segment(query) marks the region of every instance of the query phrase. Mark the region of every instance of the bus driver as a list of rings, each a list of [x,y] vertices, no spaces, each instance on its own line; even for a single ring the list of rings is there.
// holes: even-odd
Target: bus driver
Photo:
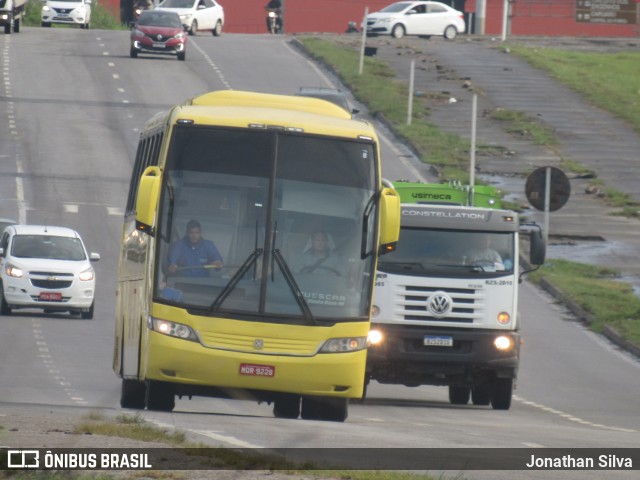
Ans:
[[[202,238],[200,223],[196,220],[190,220],[187,224],[186,231],[186,235],[173,245],[168,257],[168,265],[167,270],[169,274],[176,274],[178,271],[180,275],[195,277],[205,277],[209,276],[208,268],[218,269],[223,267],[223,260],[217,248],[212,241]]]

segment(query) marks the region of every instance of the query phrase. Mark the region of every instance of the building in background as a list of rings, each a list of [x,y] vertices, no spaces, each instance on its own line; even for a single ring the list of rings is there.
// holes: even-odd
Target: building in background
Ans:
[[[640,35],[639,8],[640,0],[445,0],[441,1],[465,13],[469,33],[483,33],[489,35],[501,35],[505,26],[507,35],[585,36],[634,37]],[[285,33],[345,33],[351,20],[360,28],[367,7],[370,14],[394,2],[391,0],[325,0],[321,2],[314,0],[282,0]],[[264,9],[267,0],[219,0],[225,10],[225,33],[267,34]],[[132,0],[99,0],[115,15],[119,15],[125,22],[127,13],[132,11]]]

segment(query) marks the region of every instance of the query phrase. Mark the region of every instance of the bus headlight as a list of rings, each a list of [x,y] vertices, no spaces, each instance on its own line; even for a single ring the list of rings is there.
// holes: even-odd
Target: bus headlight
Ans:
[[[191,341],[198,341],[194,331],[189,326],[178,323],[154,318],[150,318],[150,327],[153,331],[170,336]]]
[[[381,331],[375,329],[371,329],[368,335],[368,345],[372,346],[376,346],[382,343],[384,338],[384,337]]]
[[[513,339],[507,336],[499,336],[494,339],[494,345],[496,349],[503,352],[508,351],[514,348],[514,343]]]
[[[320,349],[320,353],[338,353],[353,352],[365,349],[366,347],[366,337],[351,337],[347,338],[335,338],[327,340]]]

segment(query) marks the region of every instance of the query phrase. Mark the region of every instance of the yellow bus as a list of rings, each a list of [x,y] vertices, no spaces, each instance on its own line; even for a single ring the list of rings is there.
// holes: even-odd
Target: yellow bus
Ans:
[[[127,408],[172,411],[176,397],[252,398],[272,405],[275,417],[345,421],[349,399],[363,396],[372,291],[378,254],[392,250],[399,236],[399,198],[395,190],[383,187],[377,137],[371,125],[330,102],[318,99],[237,91],[215,91],[198,96],[150,119],[140,135],[126,208],[119,264],[113,368],[122,381],[121,406]],[[299,269],[300,261],[311,254],[318,231],[328,247],[317,263]],[[213,243],[218,258],[209,255]],[[193,227],[200,235],[193,244]]]

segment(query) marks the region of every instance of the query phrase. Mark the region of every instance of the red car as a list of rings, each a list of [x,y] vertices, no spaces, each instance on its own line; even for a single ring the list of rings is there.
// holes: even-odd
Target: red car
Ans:
[[[186,57],[186,51],[187,35],[178,14],[174,12],[148,10],[142,12],[132,28],[131,37],[130,56],[135,59],[140,52],[177,54],[178,59],[183,61]]]

